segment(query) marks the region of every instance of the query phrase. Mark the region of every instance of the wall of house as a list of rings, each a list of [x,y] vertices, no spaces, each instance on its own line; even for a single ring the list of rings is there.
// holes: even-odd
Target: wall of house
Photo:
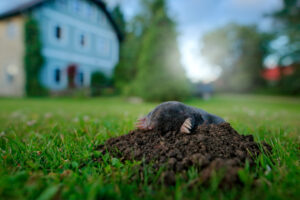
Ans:
[[[24,84],[25,80],[23,63],[24,51],[23,32],[24,20],[22,16],[18,16],[16,17],[11,17],[7,19],[0,21],[0,82],[0,96],[24,96]]]
[[[75,79],[77,86],[89,86],[91,74],[96,71],[100,71],[109,76],[112,74],[113,69],[117,63],[119,58],[119,42],[116,34],[107,18],[101,9],[91,1],[87,0],[55,0],[45,3],[40,7],[35,9],[34,14],[40,25],[41,37],[43,46],[42,53],[45,58],[45,64],[40,77],[44,85],[53,90],[60,90],[68,88],[68,81],[67,70],[69,66],[74,65],[77,67],[77,73]]]

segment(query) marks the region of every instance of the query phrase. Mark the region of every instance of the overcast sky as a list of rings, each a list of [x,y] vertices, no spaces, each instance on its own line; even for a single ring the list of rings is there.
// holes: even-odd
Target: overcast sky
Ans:
[[[178,42],[183,64],[189,77],[194,80],[199,80],[210,81],[214,79],[218,76],[219,72],[218,68],[211,67],[199,53],[201,46],[201,36],[208,31],[222,26],[229,22],[234,22],[242,24],[256,24],[263,30],[268,30],[272,24],[270,19],[263,17],[265,14],[281,8],[282,4],[282,0],[168,0],[168,13],[178,22],[178,34],[179,32]],[[139,0],[105,0],[112,8],[116,3],[120,3],[127,19],[131,18],[139,11]],[[21,2],[29,1],[27,0],[0,0],[0,12]]]

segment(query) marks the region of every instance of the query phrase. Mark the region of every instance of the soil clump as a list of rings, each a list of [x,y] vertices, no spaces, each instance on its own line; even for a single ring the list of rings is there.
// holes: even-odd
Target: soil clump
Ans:
[[[252,135],[241,135],[231,127],[229,123],[223,123],[218,125],[212,124],[198,126],[195,130],[188,134],[184,134],[177,131],[170,131],[165,133],[154,131],[148,131],[134,130],[125,135],[109,139],[105,144],[97,147],[97,150],[104,154],[108,151],[113,157],[118,157],[121,161],[130,160],[144,160],[145,163],[151,163],[155,170],[165,166],[166,170],[163,174],[163,181],[168,184],[174,184],[175,178],[175,173],[184,171],[193,166],[200,170],[200,178],[202,182],[208,181],[214,170],[224,169],[225,171],[222,183],[226,185],[231,185],[240,182],[237,173],[245,164],[247,159],[251,167],[255,164],[255,160],[259,154],[261,154],[263,150],[270,153],[272,149],[269,144],[263,143],[260,145],[255,142]]]

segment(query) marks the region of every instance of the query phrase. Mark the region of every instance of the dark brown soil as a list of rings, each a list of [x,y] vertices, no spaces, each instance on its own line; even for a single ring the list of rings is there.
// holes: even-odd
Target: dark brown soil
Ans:
[[[260,148],[258,143],[254,142],[252,135],[243,136],[239,134],[231,127],[229,123],[225,123],[218,125],[201,125],[196,130],[189,134],[185,134],[178,132],[169,132],[162,134],[155,131],[143,131],[135,130],[125,135],[118,137],[109,139],[104,145],[100,145],[97,149],[103,153],[109,152],[114,156],[119,158],[123,161],[128,160],[143,160],[147,163],[153,163],[154,170],[164,166],[166,170],[163,174],[164,183],[173,184],[175,180],[175,173],[183,171],[193,166],[199,169],[201,173],[199,180],[204,182],[208,180],[214,170],[222,169],[227,170],[222,181],[226,184],[231,184],[239,182],[237,171],[245,165],[247,159],[249,164],[253,165],[257,156],[261,153]],[[271,147],[264,143],[262,146],[266,151],[271,152]]]

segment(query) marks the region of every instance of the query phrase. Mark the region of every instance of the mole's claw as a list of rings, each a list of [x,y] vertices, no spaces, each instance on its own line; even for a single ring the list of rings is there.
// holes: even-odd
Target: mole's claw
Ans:
[[[139,118],[135,124],[136,128],[140,129],[141,130],[146,130],[150,128],[147,127],[146,118],[147,117],[141,117],[143,118]]]
[[[190,133],[190,132],[187,128],[183,127],[181,129],[182,134],[183,133]]]
[[[143,126],[144,125],[135,126],[139,129],[142,130],[147,130],[147,127]]]
[[[141,117],[143,118],[139,118],[138,121],[142,122],[146,120],[146,117]]]
[[[185,133],[190,133],[190,131],[192,127],[191,118],[187,118],[182,125],[180,129],[180,132]]]

